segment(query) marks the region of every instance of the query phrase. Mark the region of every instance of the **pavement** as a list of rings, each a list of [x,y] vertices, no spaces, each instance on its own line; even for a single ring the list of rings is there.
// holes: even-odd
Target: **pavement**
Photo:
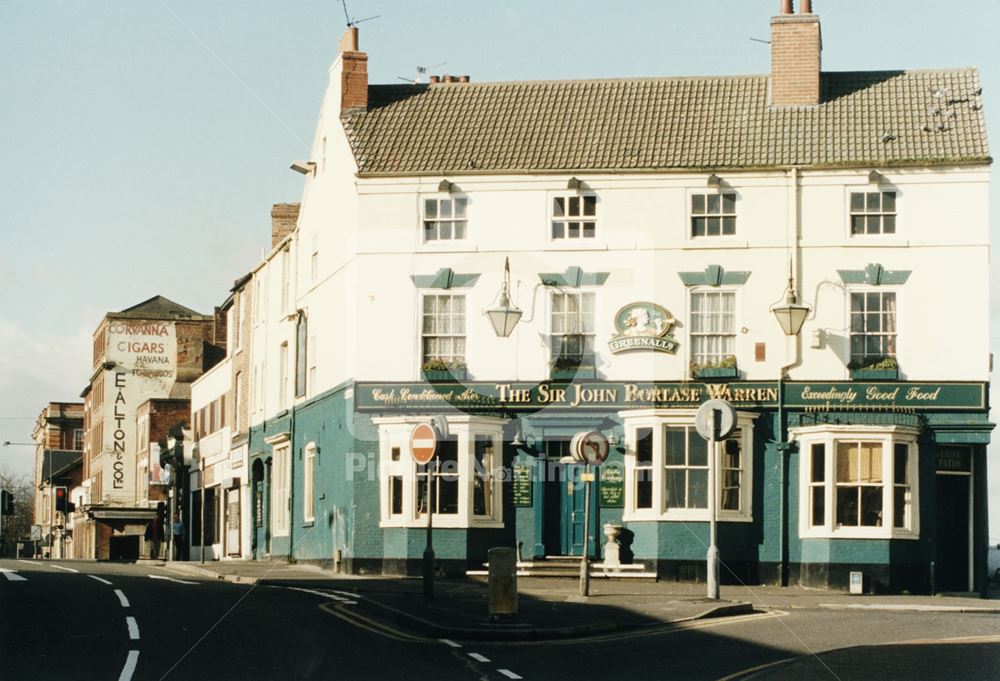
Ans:
[[[472,578],[436,578],[433,599],[424,598],[421,578],[345,575],[310,565],[273,561],[156,562],[159,566],[179,574],[252,585],[310,590],[332,599],[331,607],[350,602],[352,616],[367,625],[414,638],[496,641],[575,639],[621,632],[679,626],[702,619],[746,615],[762,611],[827,610],[853,611],[857,610],[1000,614],[1000,592],[985,600],[973,594],[931,596],[915,595],[858,595],[799,587],[751,586],[721,586],[719,600],[707,599],[705,584],[622,580],[591,579],[589,597],[579,596],[579,581],[567,578],[518,578],[518,614],[510,619],[497,619],[489,617],[486,579]]]

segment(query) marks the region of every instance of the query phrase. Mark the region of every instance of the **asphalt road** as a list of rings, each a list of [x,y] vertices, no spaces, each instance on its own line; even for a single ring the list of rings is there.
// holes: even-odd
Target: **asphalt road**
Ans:
[[[0,561],[0,679],[120,680],[171,679],[251,680],[334,679],[494,680],[513,679],[753,679],[1000,679],[1000,615],[800,609],[713,620],[572,641],[495,644],[437,640],[370,619],[346,583],[340,588],[250,586],[181,576],[160,567],[65,561]]]

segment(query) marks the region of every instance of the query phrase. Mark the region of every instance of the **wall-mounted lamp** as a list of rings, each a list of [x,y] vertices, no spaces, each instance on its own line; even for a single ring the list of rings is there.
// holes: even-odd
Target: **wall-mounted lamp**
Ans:
[[[717,175],[713,173],[708,176],[707,181],[707,186],[712,187],[718,188],[722,186],[722,178]]]
[[[522,316],[522,311],[511,304],[509,292],[509,258],[505,258],[504,278],[497,305],[485,311],[498,337],[508,337],[513,331]]]
[[[514,428],[514,433],[510,444],[515,447],[521,447],[525,444],[522,438],[522,425],[520,419],[515,418],[511,422]]]
[[[786,301],[782,304],[771,305],[770,309],[786,335],[793,336],[798,335],[811,307],[804,304],[798,303],[793,279],[790,275],[788,282]]]
[[[447,179],[443,179],[438,186],[438,191],[448,193],[450,194],[454,192],[458,189],[457,185],[456,185]]]
[[[567,189],[571,191],[581,191],[584,187],[584,183],[578,178],[574,176],[570,178],[567,184]]]
[[[883,175],[876,170],[871,170],[868,176],[868,181],[870,184],[877,185],[882,183],[886,179]]]
[[[316,166],[316,162],[312,161],[293,161],[289,168],[303,175],[307,175],[315,172]]]

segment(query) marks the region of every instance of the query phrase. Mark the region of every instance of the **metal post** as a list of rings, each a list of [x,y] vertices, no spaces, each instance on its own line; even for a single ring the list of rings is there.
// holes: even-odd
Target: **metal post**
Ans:
[[[170,501],[170,511],[165,530],[169,530],[168,535],[169,539],[167,547],[167,562],[173,562],[173,553],[175,549],[175,543],[173,530],[174,519],[176,511],[176,499],[177,495],[174,464],[171,464],[171,480],[174,484],[169,491]]]
[[[435,459],[431,459],[427,466],[427,489],[426,493],[427,505],[427,520],[426,545],[423,557],[423,592],[426,599],[431,600],[434,596],[434,567],[435,557],[433,547],[432,533],[433,527],[432,521],[433,513],[433,488],[434,478],[433,474]]]
[[[198,455],[201,459],[201,468],[199,478],[201,500],[200,507],[200,551],[201,563],[205,563],[205,547],[204,543],[205,531],[205,462],[200,450]]]
[[[591,491],[590,476],[590,465],[586,464],[584,468],[585,517],[584,520],[584,531],[580,578],[580,595],[585,596],[589,596],[589,544],[590,522],[590,495]]]
[[[709,546],[707,554],[707,597],[711,599],[718,599],[720,594],[718,580],[718,558],[716,516],[716,482],[715,478],[717,467],[715,463],[717,438],[721,427],[720,422],[721,412],[713,409],[712,416],[711,438],[708,439],[708,501],[710,522],[709,527],[710,531]]]

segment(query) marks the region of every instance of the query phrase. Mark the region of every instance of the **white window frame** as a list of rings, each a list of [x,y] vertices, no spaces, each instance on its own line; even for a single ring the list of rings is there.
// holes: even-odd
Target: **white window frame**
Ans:
[[[691,242],[725,240],[735,239],[739,237],[738,222],[738,205],[739,197],[738,192],[732,189],[723,189],[719,190],[701,190],[688,192],[686,209],[687,213],[686,230],[686,239]],[[709,234],[706,221],[705,234],[695,235],[694,230],[694,221],[697,218],[719,218],[719,234]],[[708,212],[709,196],[719,196],[719,212],[715,213]],[[704,205],[704,212],[695,213],[694,204],[694,197],[703,197]],[[733,222],[733,234],[723,233],[725,218],[731,218]],[[725,197],[730,195],[733,197],[733,211],[729,212],[724,212]]]
[[[549,348],[549,363],[564,355],[557,355],[554,338],[558,336],[580,336],[589,337],[591,349],[589,354],[586,350],[587,342],[585,337],[583,341],[583,348],[580,356],[585,362],[588,357],[596,363],[597,353],[597,336],[598,300],[597,291],[592,289],[556,287],[552,289],[548,298],[548,311],[547,332]],[[578,310],[580,333],[556,333],[554,329],[556,296],[579,296]],[[583,301],[585,296],[590,296],[593,300],[590,323],[591,331],[586,331],[587,325],[583,308]]]
[[[288,341],[284,341],[279,346],[278,369],[279,373],[278,380],[278,409],[283,410],[287,409],[289,405],[289,345]]]
[[[281,316],[288,313],[292,302],[291,289],[292,280],[290,247],[286,246],[280,253],[280,261],[282,286],[281,291],[280,310]]]
[[[290,479],[291,469],[291,445],[288,433],[281,433],[276,436],[264,439],[266,443],[272,446],[271,485],[271,525],[270,530],[272,536],[289,536],[291,521],[290,497],[291,483]]]
[[[592,244],[599,239],[598,230],[599,223],[598,208],[600,201],[596,193],[592,192],[584,192],[582,193],[557,193],[549,196],[548,212],[549,216],[548,224],[547,241],[551,243],[581,243]],[[584,214],[585,204],[587,199],[593,199],[594,211],[593,216]],[[579,212],[574,215],[569,215],[570,203],[573,199],[579,199]],[[569,223],[579,223],[577,236],[571,236],[569,232]],[[564,215],[556,216],[556,205],[559,200],[563,201]],[[585,236],[586,230],[583,223],[593,223],[593,235]],[[562,236],[556,236],[556,224],[562,225]]]
[[[457,439],[458,463],[458,512],[454,514],[434,514],[433,527],[448,528],[503,528],[502,468],[503,428],[507,420],[491,417],[450,415],[446,417],[450,434]],[[379,471],[380,527],[426,528],[426,513],[417,513],[417,467],[409,452],[409,440],[413,427],[419,423],[428,423],[432,417],[428,416],[380,417],[372,420],[379,430]],[[493,439],[493,458],[487,478],[493,507],[488,515],[478,516],[473,513],[473,504],[475,480],[475,444],[477,435]],[[403,478],[402,514],[392,514],[390,503],[390,479],[394,476]],[[392,461],[392,448],[399,448],[399,460]]]
[[[427,245],[458,242],[466,242],[469,238],[469,225],[470,221],[469,208],[471,203],[466,195],[460,193],[450,194],[440,193],[442,194],[431,194],[420,197],[420,243]],[[451,216],[441,217],[442,202],[450,203]],[[441,237],[441,224],[449,222],[450,237]],[[434,202],[436,215],[429,218],[427,211],[427,202]],[[464,208],[464,216],[456,217],[455,215],[458,204]],[[434,225],[434,238],[428,238],[428,225]],[[456,223],[461,223],[462,236],[456,236]]]
[[[801,538],[887,539],[891,538],[916,539],[920,537],[919,514],[919,429],[909,426],[850,426],[825,425],[789,429],[790,438],[798,443],[800,452],[807,453],[800,458],[799,475],[799,534]],[[881,527],[859,526],[837,526],[836,521],[836,464],[837,442],[882,442],[882,523]],[[895,444],[908,444],[909,503],[908,507],[909,527],[894,528],[895,507],[893,503]],[[812,444],[825,444],[824,502],[825,516],[823,526],[813,526],[811,500]]]
[[[707,362],[697,362],[694,349],[696,336],[703,337],[715,337],[732,336],[732,352],[721,354],[710,361],[717,361],[729,355],[739,358],[739,335],[738,331],[741,305],[741,289],[726,287],[693,287],[688,292],[688,307],[687,314],[689,342],[689,365],[703,364]],[[733,327],[731,332],[725,333],[695,333],[694,314],[694,297],[705,294],[732,295],[733,299]]]
[[[468,299],[464,293],[459,293],[431,291],[421,293],[420,301],[418,328],[420,329],[420,348],[419,353],[421,365],[432,359],[441,359],[447,362],[457,362],[466,363],[468,344]],[[427,298],[449,298],[453,301],[457,298],[461,298],[463,302],[463,309],[461,315],[463,328],[461,333],[429,333],[425,331],[425,318],[428,314],[425,310]],[[454,339],[461,338],[463,349],[461,356],[453,354],[446,357],[438,355],[429,355],[425,349],[425,342],[427,338],[449,338]],[[450,315],[454,317],[453,311]]]
[[[316,453],[317,447],[315,442],[309,442],[305,447],[303,451],[303,518],[304,522],[313,522],[315,519],[315,471]]]
[[[237,434],[242,431],[243,421],[241,409],[241,402],[243,395],[243,371],[237,371],[234,379],[233,386],[234,397],[233,401],[234,415],[234,433]]]
[[[847,234],[849,239],[867,243],[873,240],[885,239],[890,240],[900,236],[900,192],[895,187],[875,186],[870,184],[850,186],[846,188],[845,204],[846,210]],[[867,233],[867,221],[866,219],[865,232],[855,233],[853,229],[854,216],[880,216],[879,231],[874,233]],[[868,211],[868,194],[879,194],[880,209],[876,211]],[[852,207],[852,197],[855,193],[864,195],[864,209],[856,212]],[[884,196],[887,192],[893,194],[894,209],[890,211],[881,210],[884,203]],[[893,216],[894,231],[889,233],[884,232],[884,218],[887,214]]]
[[[623,521],[710,521],[709,508],[667,508],[666,503],[666,449],[664,439],[665,428],[686,426],[693,428],[697,409],[644,409],[620,412],[625,434],[625,499],[623,513]],[[738,510],[726,510],[721,508],[722,457],[724,442],[719,442],[714,453],[714,466],[716,517],[719,521],[736,522],[752,522],[754,425],[758,414],[737,410],[737,425],[741,450],[741,467],[740,502]],[[636,451],[637,431],[641,428],[651,428],[653,433],[652,480],[652,507],[647,509],[636,509]]]
[[[851,299],[854,294],[866,295],[872,293],[886,294],[890,293],[895,295],[894,326],[894,333],[893,331],[895,351],[877,356],[898,358],[898,351],[901,334],[900,323],[902,317],[900,305],[902,297],[900,290],[896,287],[874,286],[852,287],[847,289],[846,302],[846,318],[848,363],[853,362],[856,358],[853,352],[853,338],[857,335],[867,336],[872,335],[886,336],[885,333],[872,334],[870,333],[858,334],[853,331],[852,324],[852,308]],[[877,357],[866,353],[864,357]]]

